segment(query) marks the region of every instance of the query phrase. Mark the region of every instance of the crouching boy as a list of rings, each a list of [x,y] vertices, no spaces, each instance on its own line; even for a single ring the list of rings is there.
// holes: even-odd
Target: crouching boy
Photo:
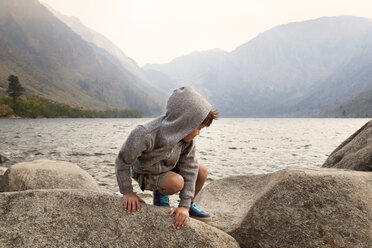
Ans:
[[[186,225],[189,216],[204,221],[212,220],[210,215],[202,211],[192,202],[203,186],[207,177],[207,170],[204,165],[198,164],[195,153],[195,144],[193,140],[199,133],[202,128],[210,126],[213,120],[218,118],[218,114],[204,98],[190,87],[183,87],[175,90],[168,100],[166,114],[142,125],[138,125],[129,135],[121,149],[115,161],[116,175],[120,191],[123,195],[124,201],[124,209],[130,214],[140,210],[140,204],[143,200],[133,192],[131,177],[137,181],[141,189],[153,191],[153,204],[158,206],[170,208],[168,195],[180,192],[180,199],[179,206],[170,211],[170,215],[175,214],[172,226],[178,229]]]

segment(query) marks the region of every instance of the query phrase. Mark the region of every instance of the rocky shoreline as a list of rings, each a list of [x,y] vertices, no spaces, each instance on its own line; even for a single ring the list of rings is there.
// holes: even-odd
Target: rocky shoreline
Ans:
[[[180,230],[175,230],[171,227],[172,219],[166,210],[149,205],[143,204],[140,212],[133,215],[123,212],[123,202],[121,197],[101,190],[95,180],[87,173],[76,165],[62,161],[40,160],[16,164],[0,170],[0,247],[7,247],[178,247],[345,247],[372,248],[372,121],[369,122],[344,142],[332,153],[323,166],[336,168],[312,168],[293,166],[270,174],[238,176],[230,177],[214,181],[207,185],[196,199],[197,204],[204,210],[213,215],[213,220],[208,224],[192,219],[186,227]],[[352,164],[352,168],[346,167]]]
[[[39,160],[35,161],[16,164],[7,169],[4,174],[0,176],[0,241],[0,247],[136,247],[240,247],[235,239],[219,229],[192,219],[187,226],[180,231],[172,229],[172,218],[165,209],[143,204],[140,211],[134,215],[126,213],[123,209],[123,202],[122,197],[100,190],[99,186],[89,174],[74,164],[62,161]]]

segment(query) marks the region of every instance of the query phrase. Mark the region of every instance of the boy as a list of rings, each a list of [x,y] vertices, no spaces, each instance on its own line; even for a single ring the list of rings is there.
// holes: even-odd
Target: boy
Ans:
[[[186,225],[189,216],[208,222],[211,218],[210,215],[198,209],[192,201],[202,188],[207,177],[206,167],[197,163],[193,138],[198,135],[201,129],[211,124],[213,120],[218,118],[218,114],[204,98],[190,87],[183,87],[175,90],[168,100],[166,114],[143,125],[139,125],[129,134],[116,159],[115,165],[118,184],[124,199],[124,209],[129,213],[140,209],[140,202],[145,202],[133,192],[130,175],[137,181],[142,190],[149,190],[154,191],[154,205],[170,208],[168,195],[180,192],[180,202],[178,207],[170,211],[170,215],[176,214],[172,226],[178,229]]]

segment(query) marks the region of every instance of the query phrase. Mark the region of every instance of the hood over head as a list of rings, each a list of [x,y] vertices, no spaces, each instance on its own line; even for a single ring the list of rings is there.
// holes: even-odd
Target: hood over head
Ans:
[[[162,122],[162,126],[161,131],[163,138],[167,141],[168,145],[174,145],[184,138],[201,124],[207,116],[212,109],[212,106],[198,93],[192,88],[188,86],[173,90],[175,91],[172,94],[169,98],[167,104],[167,110],[164,118]]]

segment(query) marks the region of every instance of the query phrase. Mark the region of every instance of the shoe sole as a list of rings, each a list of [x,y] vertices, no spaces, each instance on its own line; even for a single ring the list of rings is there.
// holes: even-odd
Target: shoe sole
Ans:
[[[162,206],[152,205],[154,206],[162,208],[170,211],[172,209],[170,207]]]
[[[204,218],[200,217],[190,216],[190,217],[204,222],[208,222],[212,220],[212,217]]]

